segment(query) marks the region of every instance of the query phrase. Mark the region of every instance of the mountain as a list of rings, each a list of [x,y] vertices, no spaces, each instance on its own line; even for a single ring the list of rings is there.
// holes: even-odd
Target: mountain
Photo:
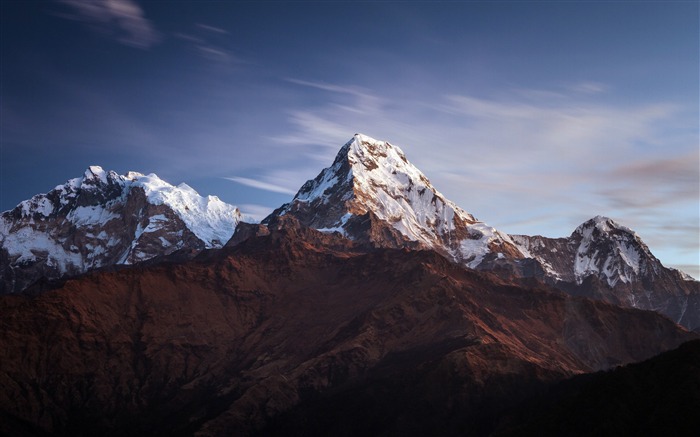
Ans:
[[[542,391],[548,384],[578,374],[645,359],[698,337],[657,314],[569,296],[534,280],[527,288],[490,273],[466,269],[433,252],[368,247],[337,235],[304,228],[290,216],[271,220],[266,232],[249,232],[250,237],[217,251],[203,251],[193,259],[175,262],[143,263],[122,269],[89,272],[39,296],[0,295],[0,432],[9,435],[253,435],[454,435],[458,434],[485,435],[495,426],[504,409]]]
[[[304,225],[325,232],[337,232],[355,241],[365,242],[378,247],[404,247],[433,250],[456,262],[472,268],[477,268],[507,260],[518,260],[526,257],[509,236],[483,223],[447,199],[433,187],[427,177],[408,161],[400,148],[384,141],[379,141],[361,134],[357,134],[341,148],[331,167],[326,168],[314,179],[306,182],[291,201],[276,210],[262,222],[266,223],[274,217],[292,215]]]
[[[197,250],[220,247],[230,238],[241,216],[237,209],[213,196],[204,198],[185,183],[175,187],[160,179],[155,174],[145,175],[133,172],[122,175],[92,165],[85,172],[83,177],[72,179],[45,194],[37,195],[0,215],[0,294],[19,292],[41,278],[51,279],[79,274],[100,267],[123,264],[131,264],[180,250]]]
[[[509,235],[485,224],[447,199],[433,187],[425,175],[408,161],[400,148],[387,142],[357,134],[341,148],[332,165],[304,184],[291,202],[276,210],[262,222],[290,214],[304,225],[325,232],[337,232],[355,241],[379,247],[426,249],[436,251],[454,262],[472,268],[497,272],[506,276],[535,277],[574,295],[580,295],[630,307],[658,311],[690,329],[700,329],[700,283],[679,271],[666,268],[652,254],[635,232],[607,218],[598,216],[580,225],[569,238],[556,239],[537,236]]]
[[[664,267],[635,232],[609,218],[597,216],[580,225],[569,237],[555,239],[538,236],[510,235],[516,244],[529,256],[537,260],[544,268],[545,274],[540,278],[573,294],[604,300],[619,305],[661,312],[676,322],[690,329],[700,329],[700,284],[692,278],[677,270]]]

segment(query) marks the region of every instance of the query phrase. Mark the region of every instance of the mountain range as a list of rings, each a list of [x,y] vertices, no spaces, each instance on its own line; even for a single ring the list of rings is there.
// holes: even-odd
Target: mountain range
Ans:
[[[427,177],[409,162],[399,147],[357,133],[339,152],[332,165],[304,184],[291,202],[275,210],[263,223],[277,216],[292,215],[304,225],[326,232],[338,232],[345,237],[379,247],[424,249],[436,251],[452,261],[470,268],[492,271],[516,277],[535,277],[572,294],[598,299],[620,305],[657,311],[690,329],[700,328],[700,292],[697,281],[680,271],[664,267],[635,232],[605,217],[597,216],[581,225],[567,238],[554,239],[538,236],[509,235],[483,223],[447,199],[431,185]]]
[[[526,284],[462,267],[433,252],[368,247],[337,235],[306,228],[291,216],[271,221],[267,235],[253,236],[222,249],[202,252],[192,259],[144,263],[127,268],[91,272],[37,296],[9,295],[0,299],[0,420],[7,435],[202,435],[460,435],[466,429],[473,435],[485,435],[493,430],[506,410],[546,390],[547,385],[575,375],[646,359],[699,337],[658,314],[569,296],[538,281]]]
[[[173,186],[155,176],[132,172],[122,175],[93,166],[79,177],[26,201],[0,216],[0,425],[0,432],[12,435],[458,435],[517,434],[517,430],[537,427],[540,411],[519,414],[531,399],[546,399],[553,384],[579,374],[600,371],[650,358],[700,336],[700,284],[682,272],[664,267],[634,231],[601,215],[584,222],[567,238],[510,235],[489,226],[444,197],[395,145],[357,134],[339,150],[332,165],[304,184],[290,202],[279,207],[259,224],[243,223],[238,209],[211,196],[204,198],[187,185]],[[700,405],[700,393],[682,406]]]

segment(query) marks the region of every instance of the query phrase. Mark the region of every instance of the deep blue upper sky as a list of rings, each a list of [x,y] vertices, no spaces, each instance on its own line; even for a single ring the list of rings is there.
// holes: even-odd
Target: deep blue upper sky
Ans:
[[[330,164],[337,150],[357,131],[398,145],[447,197],[488,223],[506,232],[564,236],[592,215],[607,215],[636,230],[661,260],[698,275],[699,231],[699,7],[697,1],[541,2],[522,1],[456,2],[240,2],[103,0],[1,1],[1,98],[0,210],[8,210],[21,201],[80,174],[91,164],[118,171],[153,172],[172,183],[188,182],[202,194],[214,194],[256,217],[289,200],[302,183]]]

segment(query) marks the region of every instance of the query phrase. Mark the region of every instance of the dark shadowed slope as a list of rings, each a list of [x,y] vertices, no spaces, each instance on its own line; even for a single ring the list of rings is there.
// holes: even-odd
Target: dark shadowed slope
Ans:
[[[609,371],[575,377],[552,387],[547,394],[530,401],[501,426],[496,435],[503,436],[537,435],[546,436],[633,435],[650,435],[697,436],[700,429],[700,342],[696,340],[682,345],[677,349],[638,364],[632,364]]]

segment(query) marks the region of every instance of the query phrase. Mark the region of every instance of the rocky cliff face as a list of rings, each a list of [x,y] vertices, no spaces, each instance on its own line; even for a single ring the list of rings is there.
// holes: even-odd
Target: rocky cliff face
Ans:
[[[489,431],[493,412],[529,395],[535,386],[579,373],[644,359],[698,336],[653,313],[570,297],[540,284],[525,288],[491,274],[465,269],[432,252],[368,248],[342,237],[305,228],[290,217],[281,217],[268,226],[269,235],[252,228],[249,237],[219,251],[204,251],[195,259],[177,263],[141,264],[124,269],[86,274],[38,297],[0,296],[0,425],[6,433],[73,435],[235,435],[275,433],[275,419],[286,423],[282,413],[297,414],[300,434],[333,433],[322,421],[320,405],[346,406],[348,414],[340,423],[369,426],[366,432],[417,435],[428,429],[444,429],[447,434],[467,429]]]
[[[214,197],[203,198],[185,184],[175,187],[154,176],[131,172],[123,176],[94,166],[87,169],[83,177],[70,180],[45,194],[37,195],[0,215],[0,294],[19,292],[40,278],[52,279],[79,274],[97,268],[120,264],[131,264],[186,248],[197,250],[220,247],[230,238],[240,218],[238,210]]]

